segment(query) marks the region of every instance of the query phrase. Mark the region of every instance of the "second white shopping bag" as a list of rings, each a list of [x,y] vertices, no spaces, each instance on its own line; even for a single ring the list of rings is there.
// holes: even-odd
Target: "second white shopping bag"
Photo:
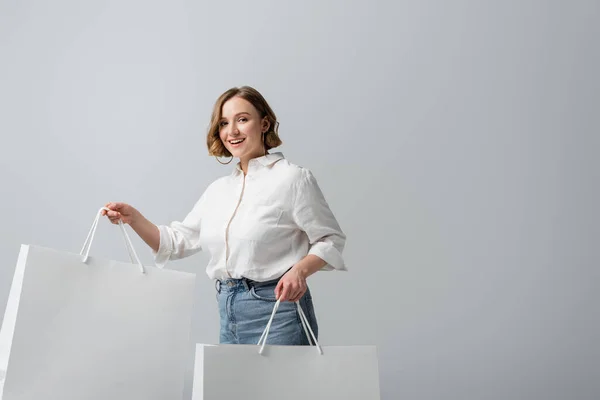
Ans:
[[[300,305],[296,302],[301,322],[312,346],[292,346],[268,345],[268,336],[271,324],[276,315],[279,304],[278,300],[274,305],[273,312],[260,340],[256,345],[219,345],[197,344],[196,349],[192,400],[236,400],[240,399],[257,400],[334,400],[380,400],[380,394],[377,350],[375,346],[321,346],[316,339]]]
[[[80,254],[28,245],[21,246],[0,335],[0,370],[6,371],[2,400],[135,400],[147,400],[182,399],[186,359],[191,356],[189,336],[195,283],[195,274],[144,266],[135,252],[124,226],[120,227],[132,259],[131,263],[105,260],[89,256],[90,249],[99,220],[98,212]]]

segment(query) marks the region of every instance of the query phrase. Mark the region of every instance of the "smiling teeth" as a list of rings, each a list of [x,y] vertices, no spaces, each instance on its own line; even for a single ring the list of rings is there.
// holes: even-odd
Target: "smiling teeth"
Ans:
[[[235,144],[241,143],[243,140],[244,139],[239,139],[241,140],[230,141],[230,143]]]

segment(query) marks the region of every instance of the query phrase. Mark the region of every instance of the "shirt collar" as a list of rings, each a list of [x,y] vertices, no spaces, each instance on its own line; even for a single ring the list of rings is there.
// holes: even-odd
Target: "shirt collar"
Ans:
[[[284,159],[284,155],[280,152],[273,153],[267,153],[266,155],[249,160],[249,168],[254,164],[258,164],[263,166],[268,167],[272,165],[278,161]],[[234,170],[234,174],[237,174],[238,172],[242,172],[240,163],[238,162]]]

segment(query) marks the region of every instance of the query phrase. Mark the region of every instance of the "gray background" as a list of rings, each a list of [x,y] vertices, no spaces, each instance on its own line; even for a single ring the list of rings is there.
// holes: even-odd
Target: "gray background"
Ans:
[[[317,273],[311,279],[324,345],[376,344],[379,348],[382,399],[596,399],[600,397],[599,249],[599,127],[599,2],[471,1],[211,1],[4,1],[0,2],[0,170],[2,222],[0,226],[0,304],[5,304],[20,243],[30,243],[78,253],[98,208],[108,201],[129,201],[157,224],[184,217],[209,182],[231,170],[206,156],[205,133],[214,99],[230,86],[249,84],[262,91],[281,121],[282,151],[291,161],[312,169],[348,237],[345,255],[350,272]],[[213,343],[219,339],[214,287],[204,272],[206,253],[169,265],[199,274],[193,341]],[[125,260],[127,255],[117,228],[104,221],[97,233],[91,254]],[[135,243],[145,262],[151,263],[150,253],[137,236]]]

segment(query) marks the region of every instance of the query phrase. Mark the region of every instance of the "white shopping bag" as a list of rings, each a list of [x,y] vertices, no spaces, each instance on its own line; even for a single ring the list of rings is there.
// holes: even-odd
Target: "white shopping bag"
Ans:
[[[143,266],[133,248],[124,226],[120,224],[131,257],[135,260],[131,263],[102,260],[88,255],[100,216],[98,212],[80,255],[29,245],[21,246],[0,335],[0,369],[6,372],[2,400],[123,400],[182,399],[186,361],[190,356],[190,332],[195,274]]]
[[[377,350],[375,346],[319,346],[298,302],[298,308],[305,331],[314,341],[312,346],[296,346],[266,345],[271,322],[279,305],[279,300],[275,306],[269,322],[258,345],[215,345],[197,344],[193,386],[192,400],[235,400],[239,399],[258,400],[334,400],[380,400],[380,394]]]

